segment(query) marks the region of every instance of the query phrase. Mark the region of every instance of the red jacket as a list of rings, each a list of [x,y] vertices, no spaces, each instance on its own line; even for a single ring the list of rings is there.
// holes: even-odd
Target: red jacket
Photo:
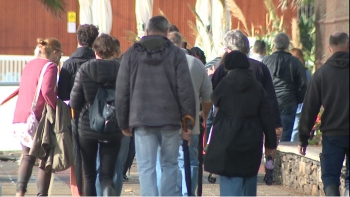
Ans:
[[[26,122],[31,110],[31,106],[34,99],[34,96],[38,82],[41,71],[46,63],[50,60],[43,58],[37,58],[27,63],[23,70],[21,79],[20,84],[18,97],[15,110],[14,115],[13,123],[26,123]],[[51,107],[55,109],[56,105],[57,97],[56,85],[57,81],[57,75],[58,69],[56,64],[54,62],[48,66],[44,75],[42,84],[37,103],[36,108],[34,112],[38,121],[41,119],[42,113],[45,103],[48,103]]]

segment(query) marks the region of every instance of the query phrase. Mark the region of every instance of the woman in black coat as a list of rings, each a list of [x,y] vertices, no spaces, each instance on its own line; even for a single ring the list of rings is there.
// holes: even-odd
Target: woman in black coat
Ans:
[[[273,118],[270,111],[270,106],[265,92],[261,84],[255,79],[255,75],[252,71],[248,69],[250,65],[246,55],[238,51],[232,51],[226,57],[224,63],[226,69],[230,72],[222,80],[212,94],[212,101],[215,106],[220,108],[214,120],[214,130],[210,144],[209,144],[204,163],[206,171],[220,175],[220,196],[255,196],[257,188],[257,176],[261,161],[262,156],[263,136],[265,133],[265,147],[271,149],[276,149],[276,136]]]
[[[70,97],[70,104],[72,108],[80,113],[78,124],[79,143],[81,148],[81,152],[84,172],[84,196],[96,196],[96,189],[95,185],[96,177],[96,161],[97,153],[99,153],[100,163],[100,173],[99,177],[101,184],[103,190],[110,191],[112,187],[114,190],[113,177],[120,145],[120,141],[122,134],[120,129],[116,127],[115,132],[107,133],[102,133],[95,131],[90,128],[89,111],[89,104],[92,105],[99,87],[102,87],[108,89],[115,89],[115,85],[119,67],[119,62],[114,59],[114,55],[117,50],[116,46],[113,41],[112,37],[106,34],[101,34],[95,41],[93,45],[93,50],[95,51],[96,59],[88,61],[81,66],[77,73]]]

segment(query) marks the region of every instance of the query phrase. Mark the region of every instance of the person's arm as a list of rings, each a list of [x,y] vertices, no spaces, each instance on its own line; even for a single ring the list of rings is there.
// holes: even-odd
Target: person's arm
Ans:
[[[270,104],[271,110],[272,115],[274,119],[275,128],[279,128],[283,126],[282,125],[280,115],[279,107],[275,91],[271,76],[271,75],[266,65],[262,64],[262,69],[264,77],[263,84],[262,84],[264,89],[266,93]]]
[[[195,102],[196,102],[191,76],[190,71],[188,65],[187,59],[184,52],[181,51],[181,49],[178,49],[177,55],[175,63],[176,69],[176,78],[177,90],[176,88],[181,113],[181,117],[184,117],[185,115],[189,115],[194,118],[196,117],[196,107]],[[187,128],[191,130],[195,126],[190,123],[190,121],[187,121]]]
[[[57,95],[56,90],[55,92],[57,80],[57,75],[58,69],[56,64],[54,63],[52,63],[52,64],[48,66],[44,74],[42,83],[41,90],[42,95],[46,102],[47,103],[54,109],[56,109]]]
[[[121,60],[119,69],[116,82],[116,98],[115,103],[117,120],[120,128],[123,130],[127,130],[129,129],[130,97],[130,67],[129,63],[130,53],[126,52],[123,56],[122,60]]]
[[[299,123],[299,138],[300,146],[305,147],[308,145],[308,140],[310,137],[310,133],[313,127],[321,106],[322,105],[321,96],[320,85],[321,83],[318,76],[317,71],[312,78],[306,93]]]
[[[203,123],[206,123],[207,120],[211,109],[212,107],[211,97],[212,91],[212,85],[211,81],[209,77],[206,73],[205,67],[203,65],[199,65],[198,68],[199,68],[198,73],[199,74],[201,74],[202,78],[202,82],[200,88],[199,97],[201,98],[202,110],[201,114],[203,119]],[[200,64],[202,63],[199,60]]]
[[[277,145],[277,139],[275,130],[274,123],[271,119],[272,119],[272,116],[269,102],[266,94],[264,90],[262,90],[262,95],[260,103],[259,116],[260,121],[262,125],[263,131],[265,135],[265,148],[270,149],[276,149]]]
[[[83,69],[84,63],[78,71],[75,78],[74,83],[72,90],[70,94],[70,106],[76,111],[81,111],[83,107],[85,104],[85,99],[83,87],[82,81]]]
[[[58,96],[61,100],[66,101],[70,99],[71,85],[70,81],[71,81],[72,76],[69,71],[68,68],[67,62],[65,62],[62,67],[60,71],[60,74],[58,84]]]
[[[298,104],[303,102],[307,87],[308,82],[307,81],[305,69],[304,67],[299,60],[295,59],[295,60],[293,63],[297,65],[297,72],[295,78],[296,76],[297,89],[298,87],[297,96],[297,100]]]

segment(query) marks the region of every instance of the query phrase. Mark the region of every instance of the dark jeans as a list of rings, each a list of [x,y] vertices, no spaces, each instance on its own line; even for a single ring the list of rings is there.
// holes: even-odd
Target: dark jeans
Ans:
[[[280,141],[282,142],[285,141],[290,142],[294,124],[296,113],[297,105],[293,106],[290,106],[283,109],[280,109],[281,120],[283,128],[283,131],[282,136]]]
[[[34,164],[35,164],[36,159],[37,158],[29,154],[30,148],[27,147],[22,145],[22,158],[18,171],[18,178],[17,182],[16,191],[17,193],[21,193],[24,195],[26,191],[28,182],[31,176]],[[51,170],[47,171],[46,173],[45,169],[39,168],[38,171],[37,180],[38,196],[48,196],[48,191],[50,183],[51,175]]]
[[[338,188],[340,184],[340,177],[343,164],[346,155],[346,176],[345,181],[346,189],[349,190],[349,135],[345,136],[322,136],[322,152],[320,156],[321,164],[322,179],[324,188],[331,185],[336,185]]]
[[[102,192],[105,188],[110,187],[114,189],[114,185],[113,181],[114,171],[117,159],[120,146],[120,141],[106,142],[99,142],[98,140],[90,139],[79,136],[79,140],[81,148],[81,152],[83,165],[84,177],[84,196],[96,196],[96,188],[95,186],[97,174],[96,167],[96,160],[97,154],[99,151],[100,163],[100,170],[99,179],[101,184]]]

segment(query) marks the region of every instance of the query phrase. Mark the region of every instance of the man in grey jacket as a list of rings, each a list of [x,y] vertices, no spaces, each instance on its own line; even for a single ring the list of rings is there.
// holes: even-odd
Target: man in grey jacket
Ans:
[[[178,169],[178,152],[180,145],[181,118],[186,115],[196,117],[195,98],[191,77],[185,54],[181,49],[173,45],[167,37],[169,29],[169,23],[165,17],[161,16],[156,16],[150,19],[147,29],[147,36],[143,37],[140,42],[136,43],[123,55],[116,83],[116,105],[117,119],[120,127],[125,135],[131,136],[134,130],[135,138],[136,157],[138,164],[138,170],[142,196],[176,196],[176,181],[172,180],[177,177]],[[159,194],[156,182],[156,171],[157,149],[160,145],[160,157],[162,169],[161,186]],[[190,140],[193,125],[187,121],[188,132],[182,131],[182,137],[186,140]]]
[[[202,106],[202,110],[201,115],[203,119],[203,122],[206,122],[212,105],[211,98],[212,91],[212,87],[210,79],[206,72],[205,67],[201,61],[193,56],[189,55],[186,49],[182,49],[186,54],[186,56],[192,79],[192,81],[196,99],[196,113],[199,114],[200,108],[200,103]],[[190,156],[191,172],[191,194],[195,196],[195,191],[197,186],[198,178],[198,164],[199,166],[198,157],[198,145],[200,130],[199,116],[196,116],[195,125],[192,131],[191,143],[189,147]],[[181,171],[181,176],[177,177],[183,179],[179,181],[179,188],[183,196],[188,196],[189,192],[187,191],[185,179],[184,162],[183,151],[181,146],[180,148],[179,166]],[[172,32],[167,36],[174,44],[180,48],[182,47],[182,38],[180,32]]]

